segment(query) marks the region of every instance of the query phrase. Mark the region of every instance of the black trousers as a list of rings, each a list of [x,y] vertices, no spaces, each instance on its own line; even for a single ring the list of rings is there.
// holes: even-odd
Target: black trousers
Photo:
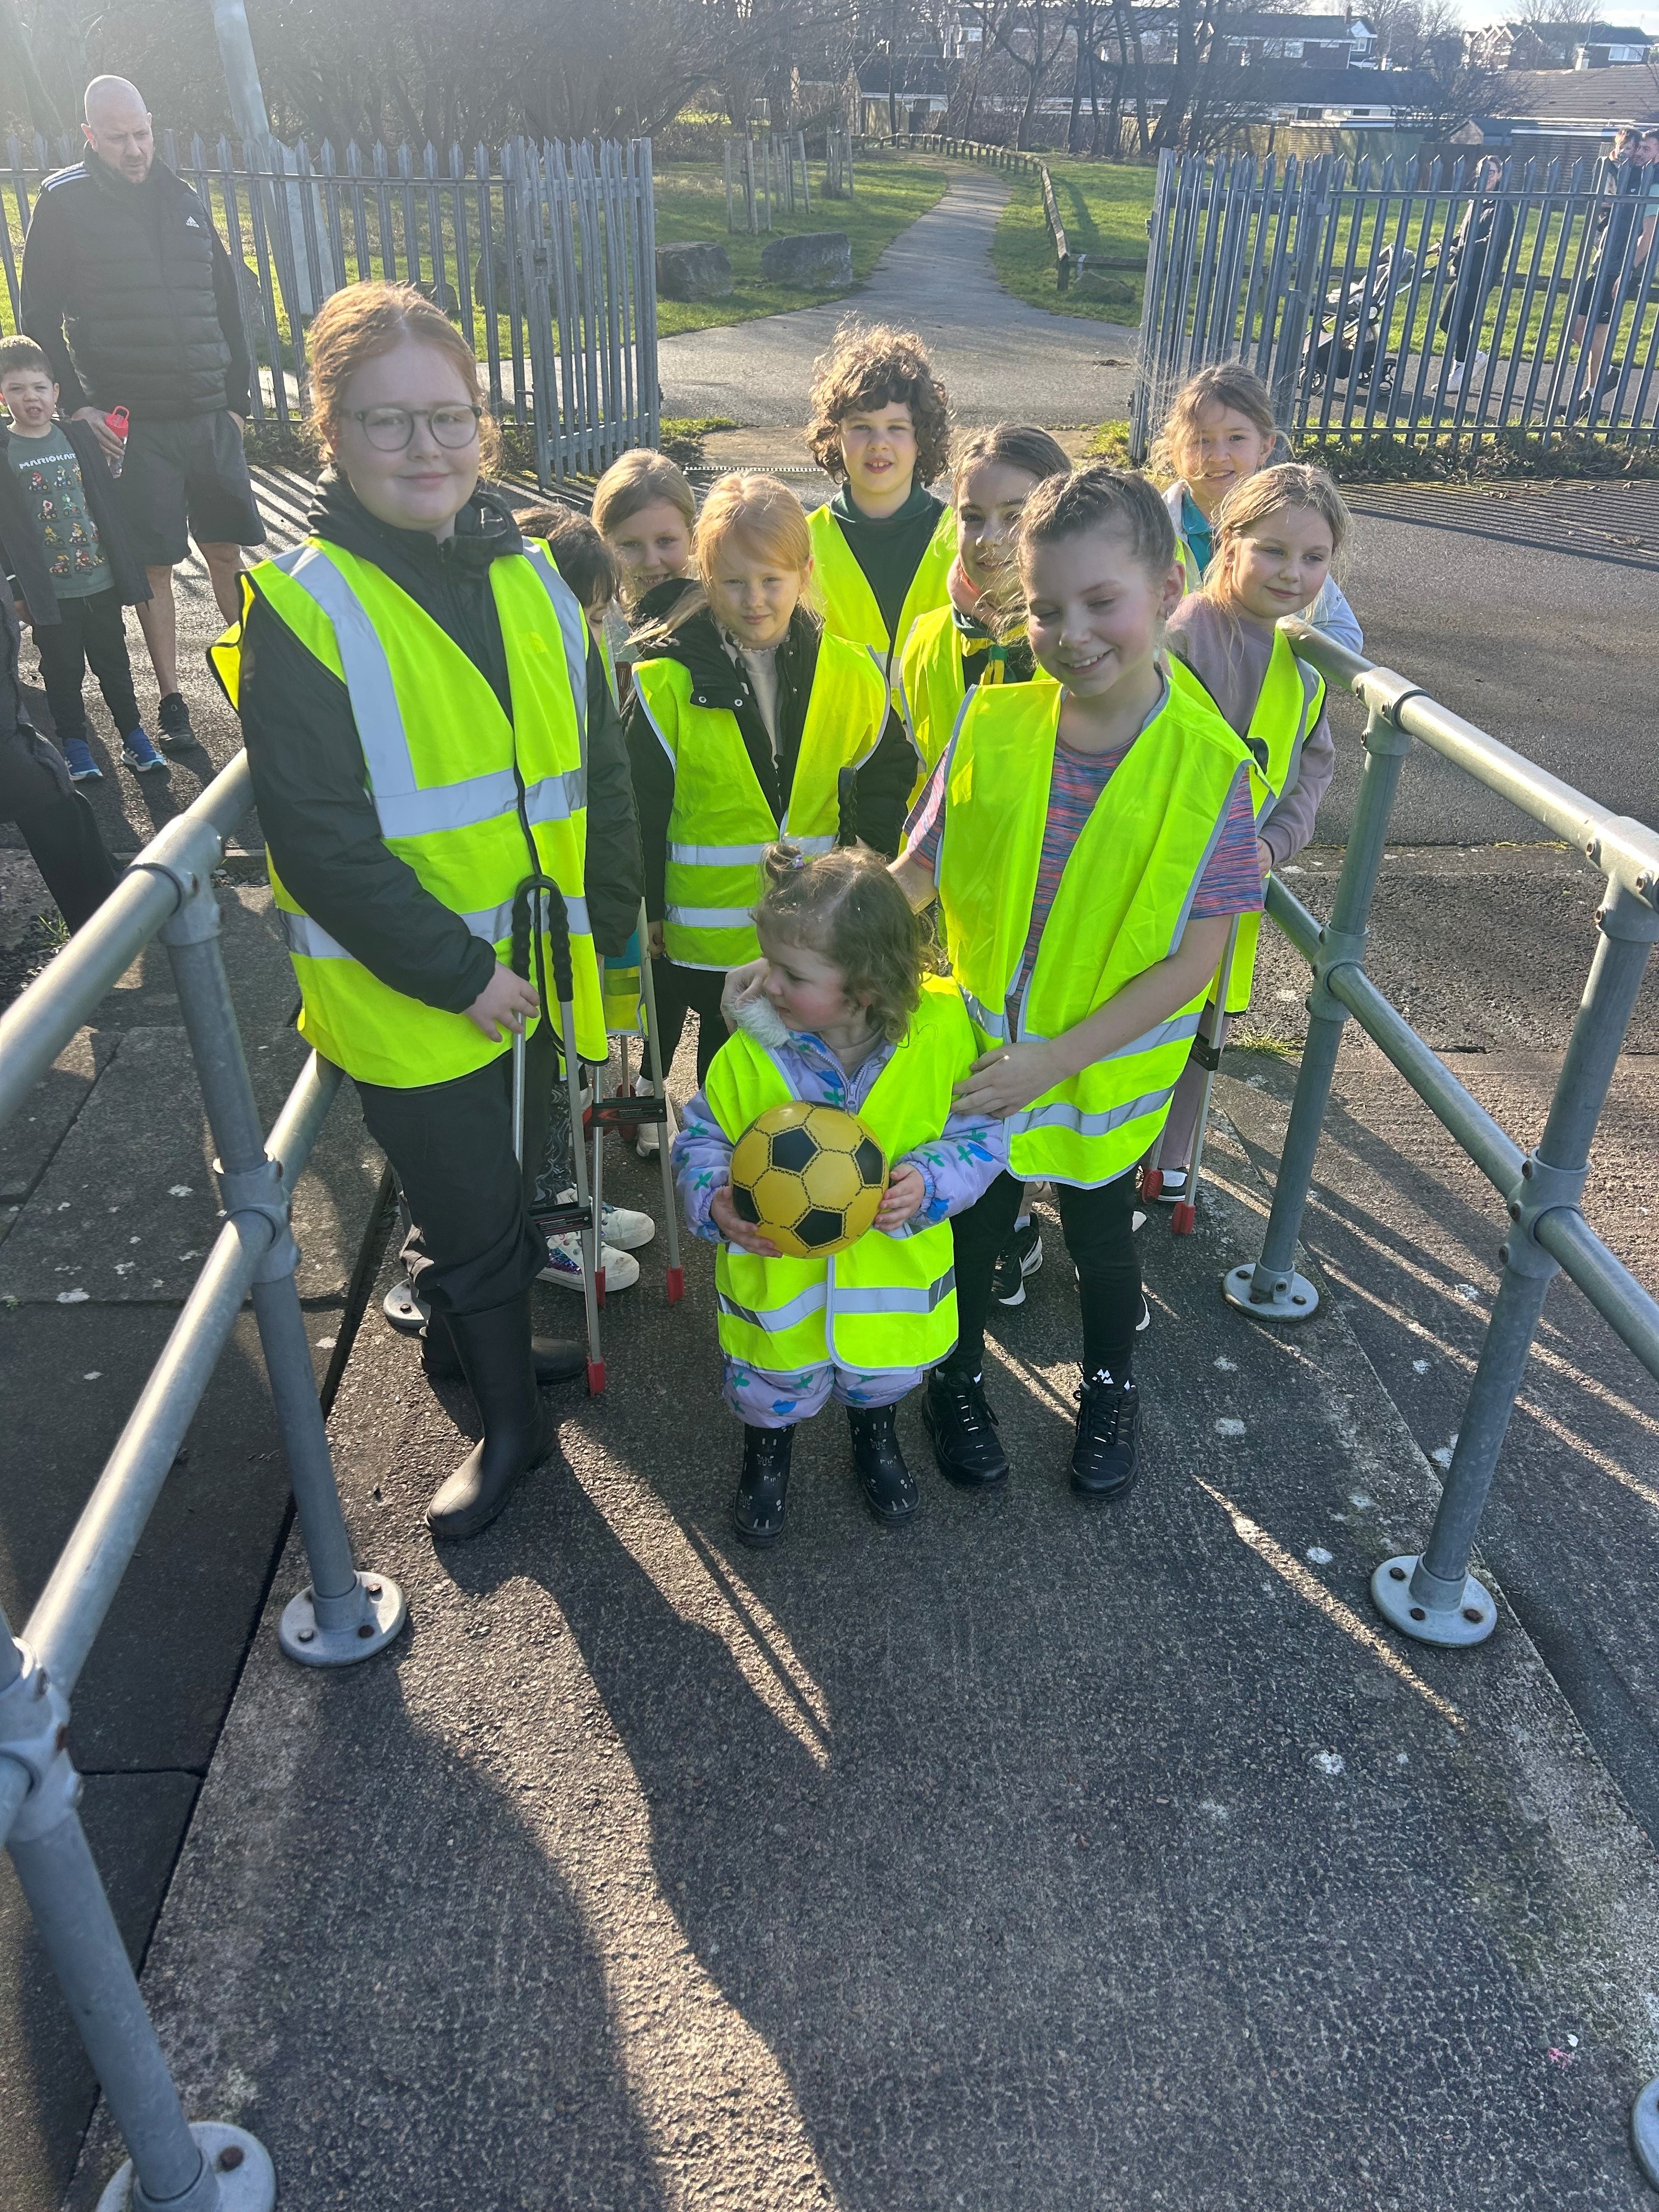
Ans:
[[[59,621],[33,628],[43,680],[59,745],[88,736],[82,696],[83,672],[89,664],[120,738],[126,739],[139,725],[140,718],[125,640],[122,605],[116,591],[112,587],[88,597],[59,599]]]
[[[404,1248],[404,1260],[417,1293],[445,1314],[466,1316],[506,1304],[526,1295],[546,1261],[545,1245],[526,1210],[544,1141],[548,1099],[559,1065],[552,1036],[544,1023],[526,1046],[525,1169],[521,1169],[512,1151],[510,1051],[471,1075],[438,1085],[404,1090],[357,1082],[365,1124],[399,1176],[413,1224]]]
[[[104,845],[95,816],[85,796],[70,786],[62,758],[33,728],[21,723],[0,739],[0,817],[16,823],[51,893],[71,931],[88,920],[118,881],[118,872]]]
[[[705,1080],[710,1063],[728,1035],[720,1008],[726,972],[684,967],[665,958],[653,959],[652,969],[659,1031],[659,1049],[665,1074],[679,1045],[688,1011],[697,1014],[699,1024],[696,1069],[699,1085]]]
[[[1141,1281],[1132,1228],[1137,1179],[1133,1170],[1104,1185],[1089,1188],[1054,1185],[1066,1248],[1078,1269],[1083,1325],[1082,1364],[1085,1378],[1104,1370],[1120,1382],[1130,1374],[1135,1336],[1142,1304]],[[984,1330],[992,1304],[992,1282],[997,1257],[1012,1237],[1024,1183],[1004,1172],[972,1206],[952,1218],[959,1330],[957,1346],[945,1364],[957,1372],[976,1376],[982,1370]]]

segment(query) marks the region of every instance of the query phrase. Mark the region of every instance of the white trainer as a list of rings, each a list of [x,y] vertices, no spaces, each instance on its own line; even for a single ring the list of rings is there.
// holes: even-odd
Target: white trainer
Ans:
[[[585,1289],[585,1273],[580,1238],[575,1231],[546,1235],[548,1264],[540,1271],[539,1280],[580,1292]],[[600,1258],[607,1294],[632,1287],[639,1279],[639,1265],[630,1254],[601,1243]]]
[[[654,1159],[659,1154],[660,1136],[659,1125],[653,1123],[641,1125],[635,1133],[636,1151],[641,1158]],[[647,1078],[637,1082],[635,1086],[636,1095],[642,1097],[655,1096],[653,1084]],[[668,1137],[672,1142],[676,1126],[671,1103],[666,1127]]]
[[[655,1232],[653,1219],[645,1212],[602,1202],[600,1234],[602,1247],[611,1247],[621,1251],[634,1251],[653,1242]],[[574,1188],[560,1193],[558,1202],[562,1205],[575,1204],[576,1194]]]

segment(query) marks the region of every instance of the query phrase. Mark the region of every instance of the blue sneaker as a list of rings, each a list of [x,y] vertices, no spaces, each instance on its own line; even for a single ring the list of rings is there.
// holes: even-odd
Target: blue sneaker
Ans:
[[[84,738],[71,738],[64,743],[64,750],[72,782],[79,783],[102,780],[102,773],[91,754],[88,741]]]
[[[137,774],[169,773],[168,763],[153,744],[143,727],[139,725],[123,742],[123,757],[124,763]]]

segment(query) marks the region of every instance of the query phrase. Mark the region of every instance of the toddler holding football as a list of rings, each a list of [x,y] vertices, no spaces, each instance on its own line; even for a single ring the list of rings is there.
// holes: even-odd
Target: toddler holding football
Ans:
[[[726,1401],[745,1426],[743,1472],[732,1512],[738,1537],[757,1547],[782,1537],[793,1429],[834,1398],[848,1408],[855,1470],[869,1510],[884,1526],[909,1521],[921,1500],[896,1436],[896,1406],[953,1346],[957,1331],[951,1217],[973,1204],[1005,1167],[1000,1122],[953,1108],[952,1092],[976,1057],[973,1032],[955,983],[933,973],[930,935],[875,852],[850,846],[808,860],[784,843],[768,852],[768,887],[755,914],[763,959],[732,975],[726,1001],[736,1026],[684,1115],[672,1156],[682,1203],[692,1233],[719,1243],[716,1271]],[[855,1115],[886,1153],[890,1178],[872,1227],[840,1251],[808,1257],[785,1256],[755,1218],[754,1202],[732,1185],[732,1151],[757,1115],[795,1099]]]

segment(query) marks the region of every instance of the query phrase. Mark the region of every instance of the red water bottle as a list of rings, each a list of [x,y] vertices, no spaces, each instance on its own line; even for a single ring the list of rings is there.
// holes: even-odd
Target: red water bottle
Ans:
[[[124,448],[129,434],[130,425],[129,410],[124,406],[118,406],[105,415],[106,425],[121,442]],[[112,458],[109,463],[112,477],[119,477],[124,464],[124,453]]]

